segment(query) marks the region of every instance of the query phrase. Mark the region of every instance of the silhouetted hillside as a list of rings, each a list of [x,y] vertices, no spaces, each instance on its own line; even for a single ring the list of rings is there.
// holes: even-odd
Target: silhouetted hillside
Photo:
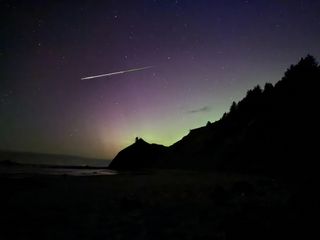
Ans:
[[[179,141],[168,148],[151,148],[147,143],[134,144],[121,152],[110,165],[111,169],[114,165],[128,168],[135,167],[181,168],[194,169],[210,169],[228,171],[281,174],[285,173],[292,174],[308,174],[311,170],[315,170],[317,155],[316,143],[318,135],[318,108],[318,98],[320,75],[320,69],[314,57],[308,55],[286,71],[284,77],[274,86],[267,82],[263,89],[259,86],[248,91],[246,97],[237,103],[233,102],[229,111],[219,120],[197,129],[191,130],[189,134]]]
[[[146,142],[141,138],[137,138],[134,144],[126,148],[118,153],[118,154],[110,164],[108,168],[120,170],[128,170],[144,168],[153,168],[162,165],[160,162],[163,158],[167,148],[161,145],[154,144],[150,144]]]

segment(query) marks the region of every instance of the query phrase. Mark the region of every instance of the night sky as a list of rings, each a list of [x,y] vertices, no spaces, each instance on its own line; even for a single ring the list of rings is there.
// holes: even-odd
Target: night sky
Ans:
[[[172,0],[46,1],[18,1],[0,0],[0,149],[66,154],[111,159],[120,150],[134,142],[135,137],[141,137],[149,142],[170,145],[187,134],[189,130],[219,119],[229,108],[232,102],[243,98],[247,90],[258,84],[263,86],[265,82],[276,83],[288,67],[309,53],[320,59],[320,1],[316,0],[240,0],[236,1],[224,0]],[[105,77],[85,80],[80,78],[148,66],[152,68]]]

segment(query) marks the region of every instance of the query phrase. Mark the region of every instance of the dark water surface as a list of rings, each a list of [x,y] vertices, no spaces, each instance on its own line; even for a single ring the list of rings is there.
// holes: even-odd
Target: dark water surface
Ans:
[[[0,176],[3,175],[10,177],[14,177],[16,178],[28,176],[33,175],[58,175],[79,176],[85,176],[114,175],[117,173],[114,171],[103,168],[89,168],[73,167],[75,168],[69,167],[55,167],[24,165],[17,165],[15,166],[1,166],[0,169]]]

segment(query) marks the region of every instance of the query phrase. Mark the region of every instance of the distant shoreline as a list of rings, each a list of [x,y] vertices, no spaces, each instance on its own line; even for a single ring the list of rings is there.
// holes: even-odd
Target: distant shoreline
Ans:
[[[107,168],[111,160],[101,159],[87,158],[75,156],[63,155],[50,154],[42,153],[18,152],[8,151],[0,151],[0,165],[26,165],[39,167],[62,168],[60,167],[67,168],[93,169],[96,168]]]

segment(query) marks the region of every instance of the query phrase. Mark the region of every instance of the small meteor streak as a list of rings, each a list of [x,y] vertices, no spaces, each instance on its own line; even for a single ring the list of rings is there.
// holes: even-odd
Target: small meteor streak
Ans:
[[[81,78],[81,80],[85,80],[92,79],[96,78],[105,77],[116,75],[122,74],[130,72],[139,71],[152,68],[154,66],[148,66],[146,67],[138,68],[126,70],[124,70],[116,72],[109,73],[93,76],[92,76]]]

